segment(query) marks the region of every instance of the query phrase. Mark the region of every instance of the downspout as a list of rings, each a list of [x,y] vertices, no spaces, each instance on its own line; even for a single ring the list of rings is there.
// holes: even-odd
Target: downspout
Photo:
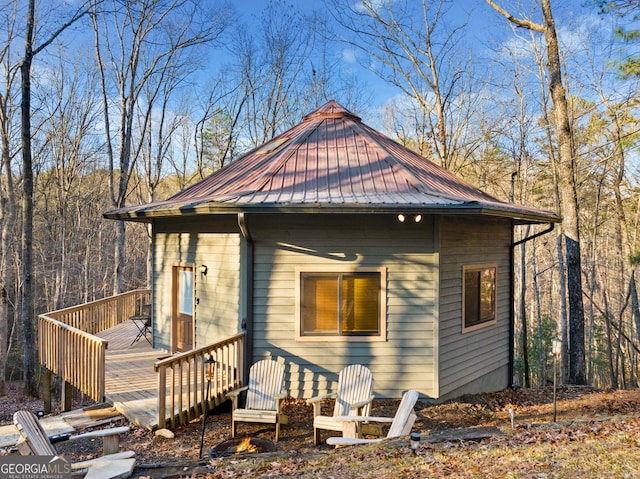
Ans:
[[[549,223],[549,227],[544,230],[515,242],[513,240],[514,229],[512,224],[511,232],[512,236],[510,252],[510,273],[511,277],[510,282],[510,313],[509,336],[511,339],[509,343],[509,363],[508,370],[510,387],[513,387],[515,351],[514,349],[515,319],[515,308],[514,301],[515,297],[514,272],[514,261],[515,255],[514,251],[517,246],[541,236],[545,235],[551,232],[555,229],[555,223]]]
[[[246,301],[246,315],[242,322],[242,327],[245,331],[245,354],[244,377],[248,378],[249,369],[253,361],[253,300],[254,288],[253,284],[254,272],[254,248],[253,239],[247,227],[245,212],[238,212],[238,225],[242,235],[246,243],[246,283],[245,287]]]

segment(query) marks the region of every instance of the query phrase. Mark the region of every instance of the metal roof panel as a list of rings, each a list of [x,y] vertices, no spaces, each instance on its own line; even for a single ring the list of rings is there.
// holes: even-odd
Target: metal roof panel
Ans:
[[[201,181],[183,190],[165,201],[120,209],[104,215],[111,218],[133,219],[149,215],[175,214],[190,208],[200,208],[204,205],[235,206],[241,208],[271,208],[277,205],[291,207],[340,205],[356,209],[366,206],[429,207],[456,208],[465,204],[480,204],[518,216],[548,217],[548,221],[558,221],[558,216],[552,213],[502,202],[457,177],[453,174],[364,124],[358,117],[332,100],[304,117],[302,122],[263,145],[250,151]]]

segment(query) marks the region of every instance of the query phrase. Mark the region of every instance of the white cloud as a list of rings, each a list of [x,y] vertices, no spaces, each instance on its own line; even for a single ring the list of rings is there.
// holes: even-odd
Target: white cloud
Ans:
[[[346,63],[355,64],[357,63],[357,54],[355,50],[351,49],[343,49],[342,52],[342,60],[346,62]]]

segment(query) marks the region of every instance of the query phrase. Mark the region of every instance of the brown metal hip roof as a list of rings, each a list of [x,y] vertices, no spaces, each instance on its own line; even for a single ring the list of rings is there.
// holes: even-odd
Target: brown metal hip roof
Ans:
[[[276,208],[280,211],[314,207],[311,211],[320,211],[324,206],[329,212],[336,208],[346,211],[404,208],[433,208],[438,211],[447,209],[492,210],[503,216],[525,219],[539,218],[543,222],[559,220],[555,214],[545,211],[511,204],[500,201],[456,177],[450,172],[367,126],[355,115],[332,100],[305,116],[302,122],[263,145],[250,151],[216,172],[165,201],[125,208],[106,213],[106,217],[122,219],[138,219],[189,213],[212,212],[216,209],[234,208],[255,210]]]

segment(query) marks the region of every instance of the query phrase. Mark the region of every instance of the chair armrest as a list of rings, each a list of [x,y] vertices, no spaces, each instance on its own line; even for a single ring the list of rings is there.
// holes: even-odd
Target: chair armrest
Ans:
[[[307,400],[307,403],[313,405],[313,413],[314,417],[321,415],[322,411],[322,401],[337,396],[337,393],[329,393],[319,396],[313,397]]]
[[[75,440],[84,438],[97,437],[103,437],[117,435],[127,432],[131,429],[127,426],[121,426],[123,427],[118,427],[106,429],[92,431],[85,433],[69,437],[69,440]]]
[[[393,422],[394,418],[387,417],[365,416],[334,416],[333,419],[338,421],[347,422],[376,422],[389,423]]]
[[[284,391],[274,396],[274,400],[275,399],[278,401],[280,401],[284,399],[288,396],[288,393]]]
[[[248,390],[248,386],[246,386],[226,393],[226,397],[229,398],[234,398],[238,396],[242,391]]]
[[[372,395],[370,397],[363,401],[349,404],[351,408],[356,409],[362,408],[373,401],[375,397],[376,396]]]
[[[127,425],[122,427],[119,427],[93,431],[77,435],[78,436],[72,436],[68,439],[75,440],[85,438],[102,437],[103,443],[103,455],[110,455],[119,452],[119,440],[120,434],[127,432],[130,429]]]
[[[336,396],[336,393],[330,393],[322,395],[313,397],[306,400],[307,403],[311,404],[319,402],[323,400],[331,398]]]

